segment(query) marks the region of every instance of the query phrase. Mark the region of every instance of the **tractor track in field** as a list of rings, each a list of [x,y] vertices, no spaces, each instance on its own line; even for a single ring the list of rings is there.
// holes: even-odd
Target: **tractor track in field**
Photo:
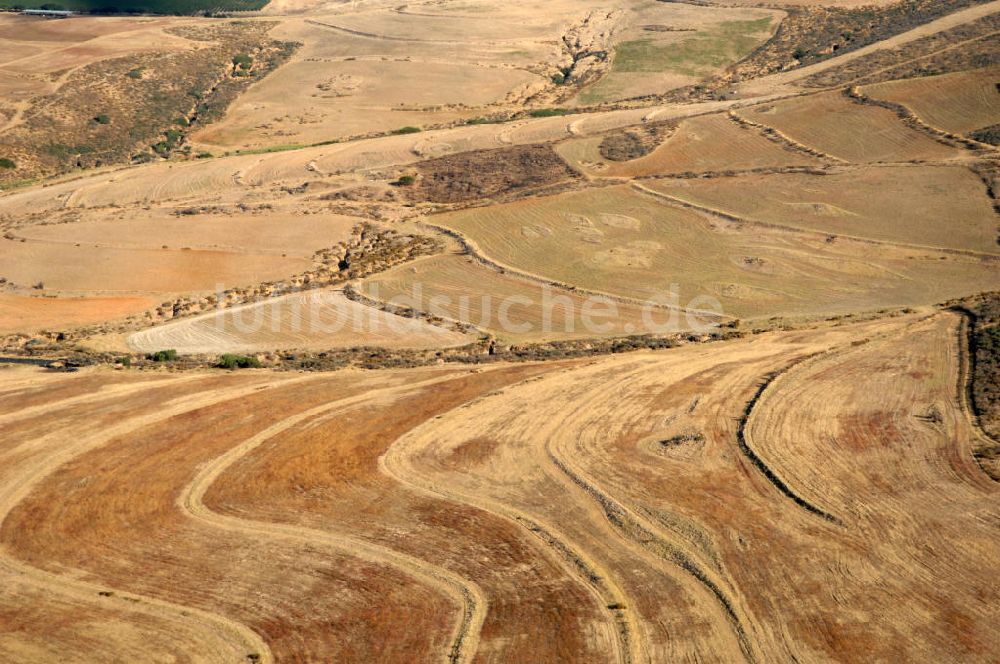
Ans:
[[[197,476],[186,486],[177,499],[177,506],[188,517],[211,527],[253,536],[316,544],[338,550],[345,554],[394,568],[451,598],[461,609],[445,660],[451,664],[466,664],[474,657],[487,605],[485,594],[474,582],[426,561],[348,534],[286,524],[275,523],[230,516],[212,510],[204,502],[204,498],[211,487],[229,468],[263,444],[279,436],[286,431],[315,417],[333,414],[384,396],[388,396],[454,380],[452,376],[444,376],[408,385],[379,389],[321,405],[283,419],[234,447],[201,468]]]

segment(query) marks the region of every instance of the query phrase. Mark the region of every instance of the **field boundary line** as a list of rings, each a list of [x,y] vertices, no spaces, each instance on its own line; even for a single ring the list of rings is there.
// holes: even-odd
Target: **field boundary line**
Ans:
[[[738,447],[743,454],[764,476],[774,487],[800,507],[809,512],[838,527],[847,527],[842,519],[808,501],[792,489],[759,455],[754,449],[753,442],[750,432],[753,422],[759,412],[760,401],[773,393],[772,389],[777,382],[786,379],[795,370],[833,358],[842,358],[846,354],[866,346],[874,340],[882,340],[902,334],[912,328],[931,319],[940,314],[933,313],[905,323],[899,327],[851,342],[830,347],[825,350],[817,351],[796,359],[777,370],[764,375],[752,397],[746,404],[744,411],[738,421],[737,436]]]
[[[973,394],[976,365],[974,334],[978,316],[971,310],[960,305],[949,308],[960,317],[960,324],[957,331],[958,354],[959,366],[956,400],[969,425],[974,437],[985,443],[988,448],[1000,448],[1000,442],[986,432],[977,413]],[[974,450],[970,450],[976,464],[985,476],[995,483],[1000,483],[1000,476],[995,476],[987,470]]]
[[[78,438],[67,448],[58,449],[19,473],[19,480],[0,489],[0,529],[16,506],[26,498],[34,488],[65,464],[118,438],[129,435],[150,425],[166,421],[203,407],[206,399],[218,403],[251,395],[258,391],[260,383],[256,382],[249,385],[193,393],[172,407],[167,407],[153,415],[131,417],[104,429],[99,433]],[[131,592],[121,592],[116,589],[114,596],[128,598],[130,606],[148,608],[150,612],[162,611],[173,617],[187,613],[214,626],[219,633],[228,635],[237,643],[243,643],[246,653],[257,653],[260,664],[271,664],[275,661],[272,652],[262,637],[249,627],[224,615]],[[0,543],[0,566],[28,580],[34,585],[52,592],[91,601],[100,592],[108,592],[108,586],[50,572],[17,559],[7,545]],[[317,379],[313,376],[303,376],[285,380],[274,385],[288,385]]]
[[[618,303],[636,306],[650,306],[662,310],[705,316],[718,321],[729,317],[713,312],[670,305],[648,302],[638,299],[580,287],[562,282],[506,265],[489,257],[468,237],[456,230],[425,220],[424,225],[446,235],[459,243],[464,253],[486,267],[504,275],[513,275],[525,280],[587,296],[602,297]]]
[[[204,503],[204,498],[210,488],[229,468],[263,444],[299,424],[320,415],[331,415],[384,396],[407,392],[453,380],[452,374],[411,384],[374,390],[321,405],[285,418],[252,436],[205,465],[179,495],[176,502],[181,511],[190,518],[216,528],[328,546],[348,555],[393,567],[449,597],[461,607],[461,616],[454,628],[446,661],[452,664],[472,662],[486,612],[487,600],[482,590],[472,581],[426,561],[348,534],[231,516],[214,511]]]
[[[844,89],[843,94],[855,103],[864,106],[873,106],[883,108],[892,112],[901,120],[904,125],[931,138],[941,144],[957,149],[973,150],[988,154],[994,151],[996,147],[967,137],[942,130],[927,123],[905,104],[889,101],[870,96],[857,85],[852,85]]]
[[[655,558],[679,568],[711,595],[713,599],[725,614],[745,660],[751,664],[759,661],[734,600],[728,596],[723,588],[728,582],[721,579],[714,579],[697,560],[699,556],[680,544],[675,539],[665,535],[662,530],[599,487],[597,483],[570,461],[571,455],[557,453],[552,442],[552,436],[547,436],[543,447],[548,461],[557,469],[561,478],[591,498],[598,505],[606,520],[619,535],[637,545]],[[599,399],[602,395],[595,395],[576,405],[578,409],[585,409],[591,403]],[[643,367],[631,373],[644,371]],[[565,419],[558,421],[557,426],[563,423]]]
[[[765,138],[789,151],[807,155],[829,163],[844,164],[850,163],[849,161],[822,151],[795,140],[773,126],[751,120],[741,115],[735,110],[729,110],[727,116],[730,120],[741,126],[755,128]]]
[[[827,232],[762,221],[746,217],[741,217],[725,211],[695,203],[644,186],[640,180],[634,180],[631,185],[639,191],[670,204],[704,213],[734,223],[750,225],[825,238],[833,236],[837,238],[880,246],[887,246],[910,250],[931,251],[974,258],[987,262],[1000,262],[1000,254],[990,254],[969,250],[913,244],[838,233]],[[671,178],[649,178],[659,180]]]
[[[379,468],[385,475],[417,492],[439,499],[443,498],[473,507],[515,524],[541,543],[539,550],[563,570],[593,597],[598,605],[608,611],[607,606],[622,604],[628,597],[614,581],[612,576],[557,529],[517,508],[494,499],[486,499],[440,486],[417,469],[410,459],[411,448],[419,449],[423,443],[418,436],[431,428],[432,420],[418,426],[396,439],[379,459]],[[649,652],[642,630],[631,614],[610,613],[610,620],[615,629],[617,648],[617,661],[621,664],[634,664],[649,657],[642,654]],[[489,398],[493,394],[477,397],[438,416],[435,421]],[[569,371],[572,366],[526,379],[501,388],[507,390],[538,380],[547,375]]]

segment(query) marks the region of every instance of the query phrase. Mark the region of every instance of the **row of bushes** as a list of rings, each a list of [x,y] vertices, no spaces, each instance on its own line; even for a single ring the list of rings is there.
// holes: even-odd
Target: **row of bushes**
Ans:
[[[232,354],[222,354],[215,366],[219,368],[228,369],[257,368],[261,368],[261,364],[258,358],[252,356]],[[159,363],[172,362],[177,360],[179,356],[175,349],[166,349],[147,354],[146,359],[150,361]],[[131,361],[123,362],[128,367],[131,363]]]

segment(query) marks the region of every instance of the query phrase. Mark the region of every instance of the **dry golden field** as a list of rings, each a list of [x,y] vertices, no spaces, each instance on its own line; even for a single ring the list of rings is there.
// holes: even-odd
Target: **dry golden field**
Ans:
[[[1000,2],[808,0],[709,2],[498,0],[272,0],[262,11],[221,16],[79,16],[54,20],[0,12],[0,662],[210,663],[339,662],[549,663],[994,662],[1000,652],[1000,439],[1000,152],[1000,56],[983,47],[1000,18]]]
[[[4,615],[19,615],[19,627],[0,638],[7,657],[43,658],[143,652],[151,662],[183,656],[193,649],[209,659],[456,659],[612,660],[657,661],[685,656],[714,660],[946,658],[957,649],[973,658],[996,649],[997,591],[989,573],[1000,552],[989,513],[999,494],[968,454],[973,431],[955,392],[959,383],[958,316],[922,314],[810,331],[783,332],[718,344],[573,362],[306,375],[114,373],[97,367],[71,376],[37,376],[34,369],[4,369],[0,402],[4,403],[3,530]],[[70,604],[121,626],[96,632],[84,621],[61,623],[58,639],[17,609],[28,598],[35,613],[53,619]]]
[[[880,166],[847,169],[826,175],[788,173],[745,176],[712,180],[659,180],[645,185],[685,201],[752,220],[840,236],[864,238],[894,243],[993,254],[1000,253],[997,216],[980,178],[963,166]],[[757,191],[768,191],[767,197],[754,196]]]
[[[600,145],[607,138],[600,136],[568,140],[559,145],[558,151],[569,163],[586,174],[593,176],[634,178],[656,175],[696,172],[715,172],[772,168],[817,166],[822,162],[816,157],[800,151],[796,152],[765,138],[757,128],[742,126],[726,115],[719,113],[682,120],[649,154],[626,161],[610,161],[601,154]]]
[[[958,72],[939,76],[888,82],[871,86],[865,86],[864,91],[872,97],[905,105],[928,124],[949,132],[963,134],[995,124],[1000,120],[1000,93],[996,87],[1000,74],[1000,69],[994,67],[980,70]]]
[[[902,124],[892,111],[879,107],[860,105],[838,91],[806,96],[737,112],[740,116],[774,129],[796,142],[837,159],[853,162],[884,162],[919,160],[941,160],[958,157],[960,153]]]
[[[467,237],[481,254],[526,275],[636,300],[670,301],[672,291],[678,292],[681,307],[704,308],[690,302],[707,297],[717,298],[726,314],[743,318],[849,312],[863,302],[863,309],[913,305],[949,299],[969,290],[997,288],[1000,284],[996,262],[978,255],[946,254],[934,249],[872,242],[849,237],[831,238],[836,229],[804,233],[782,227],[780,216],[760,225],[678,205],[678,199],[688,190],[679,184],[677,198],[657,196],[668,181],[613,186],[436,216],[436,222]],[[969,232],[977,249],[988,243],[981,226]],[[722,188],[741,179],[719,179]],[[978,214],[993,212],[984,202]],[[892,220],[903,224],[904,217],[894,216]]]

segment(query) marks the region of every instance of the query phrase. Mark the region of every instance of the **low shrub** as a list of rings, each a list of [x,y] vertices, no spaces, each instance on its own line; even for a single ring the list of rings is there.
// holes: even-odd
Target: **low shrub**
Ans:
[[[217,367],[227,369],[254,368],[261,368],[261,363],[255,356],[244,356],[232,354],[223,354],[220,358]]]
[[[177,351],[173,349],[167,349],[154,352],[146,355],[147,359],[154,362],[168,362],[176,360],[178,356]]]
[[[233,57],[232,62],[236,67],[242,70],[247,70],[251,68],[253,61],[251,56],[245,53],[241,53]]]

